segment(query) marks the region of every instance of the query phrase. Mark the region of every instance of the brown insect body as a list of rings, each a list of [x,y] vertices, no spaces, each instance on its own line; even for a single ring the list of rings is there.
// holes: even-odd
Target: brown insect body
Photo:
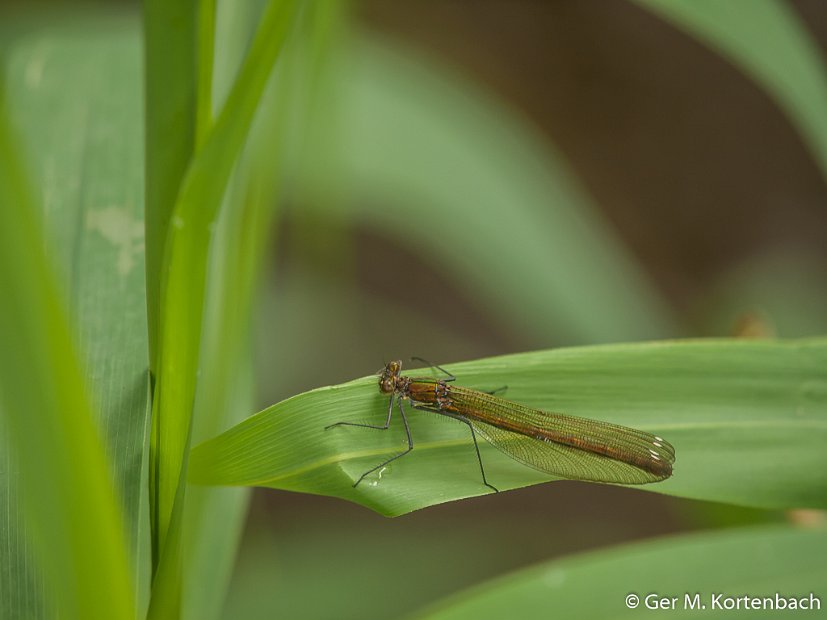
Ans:
[[[480,435],[509,456],[532,467],[551,474],[573,479],[626,484],[641,484],[660,481],[671,476],[675,455],[674,448],[661,438],[646,432],[605,422],[535,409],[503,399],[488,393],[452,385],[446,380],[400,376],[401,362],[395,361],[388,364],[380,376],[380,391],[410,401],[421,408],[467,420]]]

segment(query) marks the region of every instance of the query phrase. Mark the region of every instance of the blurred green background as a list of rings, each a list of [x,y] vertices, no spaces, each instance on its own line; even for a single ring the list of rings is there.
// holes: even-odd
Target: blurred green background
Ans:
[[[286,160],[268,162],[285,169],[279,212],[265,232],[271,238],[254,312],[256,400],[240,417],[306,390],[374,373],[389,360],[418,355],[441,364],[513,352],[564,346],[667,338],[733,335],[746,315],[768,333],[790,338],[827,332],[827,180],[824,129],[797,101],[824,101],[806,72],[784,72],[788,85],[750,74],[749,63],[671,22],[646,2],[426,1],[411,3],[355,1],[308,100],[292,101],[282,136],[288,144]],[[254,489],[225,601],[209,579],[187,594],[226,618],[385,618],[405,616],[457,591],[537,562],[661,535],[798,519],[823,521],[821,514],[794,515],[677,499],[633,489],[564,481],[431,507],[393,520],[333,498]],[[89,28],[84,14],[105,16],[90,29],[124,55],[89,89],[125,118],[140,119],[141,101],[137,82],[138,11],[126,2],[61,12],[58,19],[20,9],[7,41],[25,41],[10,56],[9,81],[38,83],[36,58],[48,56],[53,35],[88,60],[89,51],[69,22]],[[734,25],[761,15],[756,58],[785,59],[800,68],[802,55],[822,71],[827,37],[827,5],[817,0],[778,3],[801,30],[791,33],[745,1],[728,15]],[[11,105],[27,138],[63,154],[63,164],[84,149],[32,120],[55,112],[35,97]],[[136,149],[125,147],[126,155],[90,165],[96,175],[119,174],[118,163],[133,166],[125,183],[140,186]],[[39,170],[68,184],[91,172],[46,162]],[[93,135],[103,145],[140,143],[140,120],[125,133]],[[53,215],[46,195],[46,217],[58,238],[71,238],[71,216]],[[92,113],[56,106],[64,126],[92,125]],[[122,239],[128,261],[141,256],[140,242]],[[219,2],[219,36],[231,9]],[[241,54],[242,44],[216,48],[230,56]],[[227,87],[217,59],[216,93]],[[95,80],[92,64],[73,70]]]

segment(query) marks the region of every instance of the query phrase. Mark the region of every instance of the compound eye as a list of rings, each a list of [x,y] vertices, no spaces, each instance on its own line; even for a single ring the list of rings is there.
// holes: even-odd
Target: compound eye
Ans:
[[[393,392],[393,381],[390,379],[384,379],[380,381],[380,390],[384,393],[389,393]]]

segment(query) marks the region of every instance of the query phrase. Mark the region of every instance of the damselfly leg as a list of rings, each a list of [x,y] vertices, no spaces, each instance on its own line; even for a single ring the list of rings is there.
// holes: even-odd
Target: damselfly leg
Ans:
[[[432,363],[427,360],[423,358],[414,356],[415,357],[411,357],[411,360],[421,362],[430,367],[438,370],[445,374],[447,378],[443,380],[450,383],[456,379],[455,376],[441,367]]]
[[[499,492],[499,490],[488,482],[487,481],[479,449],[476,434],[473,426],[470,421],[463,417],[443,410],[425,406],[423,405],[412,404],[413,408],[424,411],[441,414],[459,421],[467,425],[470,431],[478,461],[483,482],[483,484],[491,489],[495,492]]]
[[[354,488],[367,476],[373,472],[378,470],[395,460],[407,454],[412,451],[414,446],[408,421],[402,403],[402,399],[391,396],[389,403],[387,418],[385,424],[380,426],[361,423],[341,422],[335,423],[326,427],[325,430],[338,426],[351,426],[381,430],[388,430],[392,416],[394,402],[398,403],[399,410],[405,430],[408,444],[408,448],[402,452],[392,457],[363,473],[357,481],[352,485]]]

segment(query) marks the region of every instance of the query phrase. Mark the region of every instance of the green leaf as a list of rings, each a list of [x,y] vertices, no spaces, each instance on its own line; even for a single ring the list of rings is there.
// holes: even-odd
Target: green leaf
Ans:
[[[458,377],[459,384],[486,390],[508,385],[507,398],[535,407],[618,423],[662,435],[676,447],[675,475],[667,481],[640,488],[679,496],[768,508],[827,507],[827,375],[827,339],[792,341],[699,340],[572,348],[513,355],[445,366]],[[325,426],[340,421],[382,423],[388,399],[379,394],[374,376],[301,394],[266,409],[192,450],[190,480],[199,484],[261,486],[343,497],[387,515],[397,515],[430,505],[485,493],[467,430],[455,422],[427,412],[412,411],[409,416],[416,448],[411,454],[364,480],[356,489],[350,486],[363,472],[404,449],[406,442],[398,419],[390,431],[340,427],[324,431]],[[502,490],[552,479],[508,458],[482,441],[482,456],[490,482]],[[412,377],[431,371],[409,371]]]
[[[200,147],[208,135],[213,122],[213,76],[215,64],[215,48],[217,0],[199,0],[196,10],[191,12],[197,14],[198,23],[197,32],[197,71],[193,73],[190,66],[190,78],[195,73],[197,94],[196,99],[196,146]]]
[[[649,617],[659,612],[646,607],[646,596],[655,593],[654,599],[676,597],[674,608],[662,609],[660,613],[675,617],[739,617],[739,612],[713,608],[713,594],[723,594],[720,601],[728,596],[773,597],[778,593],[783,596],[809,599],[810,592],[823,599],[823,587],[827,579],[827,529],[798,530],[788,526],[772,526],[670,538],[566,558],[541,565],[471,589],[418,616],[434,620],[504,618],[549,618],[549,608],[560,617],[608,618],[613,617]],[[696,594],[700,595],[698,603],[706,606],[706,610],[686,608],[687,594],[693,603]],[[627,608],[626,599],[631,594],[639,596],[639,604],[633,611]],[[779,611],[742,611],[741,615],[752,617],[761,613],[774,617]]]
[[[264,11],[254,40],[240,70],[233,88],[203,146],[191,163],[183,182],[173,213],[165,260],[164,278],[161,288],[160,362],[153,405],[153,516],[159,553],[162,553],[184,467],[196,386],[208,263],[213,227],[217,219],[227,183],[244,145],[262,94],[285,39],[297,7],[296,2],[279,2],[272,0]]]
[[[291,132],[304,133],[307,129],[307,101],[315,101],[318,73],[326,68],[331,40],[342,23],[337,1],[309,3],[293,25],[277,67],[264,95],[243,156],[230,185],[226,202],[238,208],[223,210],[216,232],[217,239],[211,261],[199,386],[197,394],[194,440],[212,437],[221,430],[237,423],[253,410],[253,377],[251,349],[250,318],[261,267],[273,228],[273,214],[290,152],[284,146]],[[223,597],[234,567],[235,551],[241,536],[250,488],[188,488],[188,509],[191,517],[186,530],[188,555],[186,560],[184,609],[186,616],[200,620],[220,617],[223,607]],[[232,37],[235,33],[226,33],[220,44],[234,47]]]
[[[221,506],[232,525],[227,536],[217,546],[226,562],[237,538],[245,504],[243,494],[203,492],[184,510],[187,457],[192,433],[201,429],[193,427],[200,369],[205,371],[201,379],[218,387],[218,394],[201,385],[201,427],[208,428],[222,422],[227,413],[238,415],[237,403],[223,402],[232,387],[246,379],[222,367],[248,352],[242,338],[250,320],[247,311],[257,260],[261,252],[261,229],[254,227],[268,210],[264,201],[255,200],[245,206],[225,198],[230,178],[240,159],[268,83],[302,3],[270,1],[265,8],[248,51],[214,125],[205,134],[202,145],[191,162],[175,205],[165,260],[166,271],[161,289],[160,363],[153,406],[153,516],[160,560],[150,613],[151,617],[176,617],[182,597],[188,596],[179,571],[188,558],[198,558],[203,545],[193,538],[189,550],[182,549],[182,532],[194,528],[203,537],[212,525],[204,511]],[[216,317],[231,319],[226,328],[228,340],[207,337],[204,320],[209,295],[226,307],[213,308]],[[225,567],[210,574],[214,585],[230,567],[225,561]],[[223,357],[202,363],[202,355],[217,353]],[[201,24],[201,28],[210,27],[211,19]],[[202,40],[213,35],[201,32]],[[210,274],[210,261],[216,261]]]
[[[823,174],[827,179],[827,116],[824,112],[827,107],[827,68],[816,40],[810,34],[790,3],[777,0],[752,0],[748,2],[722,2],[718,0],[636,0],[643,6],[690,33],[717,51],[754,80],[776,103],[786,115],[812,153]]]
[[[19,513],[3,525],[8,549],[13,540],[16,548],[9,558],[19,563],[10,570],[21,569],[21,576],[3,574],[3,616],[45,615],[46,604],[54,606],[63,618],[134,618],[134,593],[120,507],[94,417],[94,411],[59,286],[45,249],[48,245],[40,217],[7,116],[5,84],[0,84],[0,289],[6,297],[0,308],[0,395],[6,467],[2,478],[15,500],[6,507]],[[40,585],[27,564],[32,554],[44,571],[48,603],[42,601],[43,592],[30,591]],[[6,590],[10,581],[18,579],[26,594]],[[20,553],[20,543],[34,547]]]
[[[114,480],[130,565],[129,572],[140,602],[148,598],[149,540],[144,447],[149,417],[148,402],[147,346],[143,260],[143,165],[139,30],[135,13],[103,13],[91,15],[41,13],[2,20],[4,30],[16,32],[6,56],[8,106],[22,146],[19,158],[27,163],[40,199],[47,242],[32,245],[11,263],[23,269],[32,247],[46,246],[67,306],[81,363],[82,381],[94,406],[94,422],[105,447],[106,462],[100,468]],[[0,579],[0,617],[37,617],[42,614],[44,592],[37,561],[32,555],[31,531],[16,513],[16,498],[12,497],[8,509],[0,509],[0,528],[9,544],[0,544],[0,564],[10,568]],[[6,483],[14,483],[14,476],[0,476],[0,496],[7,494]],[[49,379],[43,379],[37,390],[48,389]],[[53,489],[60,484],[53,478],[46,486]],[[5,555],[12,549],[13,561]]]
[[[318,122],[330,127],[312,148],[303,169],[304,193],[314,198],[321,192],[336,199],[309,201],[328,220],[342,219],[391,238],[451,277],[455,287],[492,309],[500,318],[529,334],[541,335],[548,342],[571,344],[670,337],[677,332],[674,320],[655,291],[576,182],[562,157],[536,137],[536,131],[492,94],[403,45],[361,33],[338,53],[337,81]]]
[[[156,371],[159,332],[161,283],[164,270],[164,254],[172,211],[186,170],[195,149],[196,118],[205,127],[209,116],[208,99],[200,90],[204,72],[212,63],[205,63],[201,54],[211,52],[209,37],[200,36],[200,26],[209,27],[209,12],[198,8],[205,3],[192,0],[169,2],[165,0],[147,0],[143,3],[144,47],[146,166],[146,260],[147,306],[151,370]]]

